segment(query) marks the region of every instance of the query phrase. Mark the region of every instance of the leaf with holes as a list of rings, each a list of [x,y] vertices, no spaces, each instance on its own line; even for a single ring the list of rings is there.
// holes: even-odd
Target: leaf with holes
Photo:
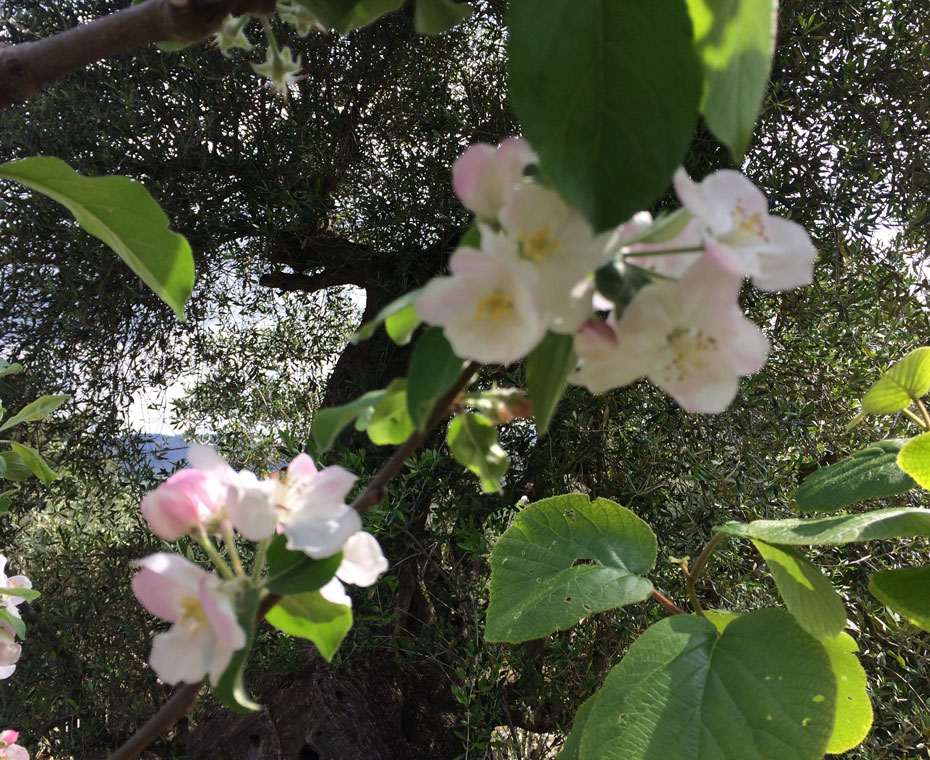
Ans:
[[[622,660],[608,675],[588,715],[580,741],[579,760],[719,760],[724,757],[745,760],[821,760],[832,731],[836,706],[837,685],[826,649],[785,611],[767,609],[745,614],[729,623],[721,634],[706,618],[689,615],[676,615],[656,623],[634,642]]]
[[[924,566],[874,572],[869,579],[869,591],[890,609],[903,616],[915,625],[930,632],[930,566]]]
[[[927,394],[930,389],[930,347],[922,347],[912,351],[888,370],[872,387],[861,400],[862,412],[873,415],[892,414],[907,408],[913,401]]]
[[[583,494],[572,494],[542,500],[524,508],[494,546],[491,555],[490,599],[485,637],[489,641],[521,642],[568,628],[589,615],[647,599],[653,591],[652,582],[641,576],[654,567],[657,550],[656,538],[648,525],[629,510],[602,497],[591,501]]]
[[[899,453],[907,441],[903,439],[890,439],[877,442],[835,463],[820,469],[808,476],[794,493],[794,498],[800,509],[806,511],[832,512],[866,499],[880,498],[905,492],[917,486],[913,478],[898,465]]]

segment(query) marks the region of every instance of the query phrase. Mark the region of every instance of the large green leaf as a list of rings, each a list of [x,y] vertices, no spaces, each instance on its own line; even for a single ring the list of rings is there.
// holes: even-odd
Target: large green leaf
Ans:
[[[234,652],[228,666],[221,676],[218,683],[213,685],[216,697],[224,706],[235,712],[246,713],[257,711],[261,707],[250,698],[244,684],[244,671],[255,636],[255,619],[259,604],[259,590],[250,588],[245,591],[237,601],[237,621],[246,634],[246,643],[244,647]]]
[[[923,630],[930,631],[930,566],[923,566],[881,571],[871,574],[869,580],[869,591],[889,608],[898,613]]]
[[[500,482],[509,465],[509,458],[506,452],[500,447],[495,426],[480,414],[466,412],[454,418],[449,426],[447,434],[447,443],[454,458],[479,477],[481,487],[484,492],[495,492],[500,490]]]
[[[797,518],[778,520],[759,520],[749,523],[729,522],[713,529],[717,531],[776,544],[801,545],[842,545],[846,543],[905,537],[930,537],[930,510],[902,508],[890,508],[859,514],[807,519]]]
[[[4,422],[0,427],[0,431],[5,430],[19,424],[26,422],[40,420],[59,407],[62,403],[71,397],[67,395],[45,395],[27,405],[18,413]]]
[[[324,452],[331,448],[338,434],[349,425],[356,422],[360,417],[365,421],[362,425],[356,424],[357,429],[363,430],[376,405],[386,394],[387,390],[376,390],[367,393],[357,399],[342,406],[320,409],[314,415],[311,426],[311,432],[320,451]]]
[[[820,469],[809,475],[794,493],[794,499],[801,510],[832,512],[865,499],[880,498],[905,492],[918,485],[898,464],[898,453],[907,441],[900,439],[890,439],[877,442],[835,463]]]
[[[405,441],[416,429],[408,411],[406,388],[406,380],[399,379],[392,382],[386,390],[385,395],[375,405],[370,414],[365,420],[365,430],[370,440],[377,445],[396,445]]]
[[[283,595],[302,593],[317,590],[333,578],[342,560],[342,552],[323,559],[313,559],[301,552],[286,549],[287,536],[279,535],[270,544],[267,555],[268,567],[265,585],[269,591]]]
[[[930,489],[930,433],[926,433],[903,443],[897,456],[896,463],[898,467],[907,477],[911,478],[923,488]]]
[[[47,485],[56,480],[57,475],[47,464],[38,452],[34,449],[21,443],[13,442],[9,442],[13,452],[19,456],[21,460],[28,469],[45,484]],[[8,460],[7,479],[15,479],[10,477],[10,463]]]
[[[828,653],[838,686],[836,715],[832,733],[827,749],[828,754],[840,754],[860,744],[868,733],[873,721],[872,706],[868,695],[866,674],[855,653],[859,649],[856,643],[848,634],[842,633],[836,637],[825,639],[821,641]]]
[[[788,609],[807,631],[819,639],[837,637],[846,627],[846,612],[842,600],[832,585],[817,568],[796,550],[790,547],[772,545],[756,539],[754,544],[765,560],[775,580],[778,590]]]
[[[560,400],[567,385],[568,379],[577,362],[573,348],[573,336],[547,332],[545,338],[529,355],[526,360],[527,391],[532,404],[538,435],[543,435],[547,430],[554,411]]]
[[[380,310],[374,319],[362,325],[356,333],[350,339],[352,343],[356,344],[371,337],[380,325],[393,316],[396,320],[394,329],[388,331],[392,338],[403,345],[409,342],[409,336],[420,322],[413,307],[413,303],[423,289],[418,289],[409,292],[391,302]],[[406,334],[407,340],[400,341],[401,333]],[[411,321],[413,325],[411,329],[410,325]]]
[[[777,21],[778,0],[687,0],[694,29],[695,43],[704,74],[704,84],[702,110],[710,130],[728,146],[736,157],[741,157],[748,146],[763,100],[774,50]]]
[[[511,99],[524,132],[540,156],[542,170],[568,202],[580,209],[598,231],[623,223],[636,212],[651,205],[666,188],[686,153],[696,121],[701,90],[700,64],[694,51],[692,27],[684,0],[510,0],[508,20]]]
[[[541,637],[568,628],[589,615],[647,599],[653,591],[652,582],[641,576],[654,567],[657,549],[656,538],[648,525],[629,510],[609,500],[601,498],[591,501],[583,494],[572,494],[542,500],[524,508],[494,546],[491,555],[490,599],[485,636],[490,641],[518,642]]]
[[[296,1],[312,12],[324,26],[344,34],[373,22],[383,15],[397,9],[403,4],[403,0],[298,0]]]
[[[593,708],[597,693],[595,693],[583,702],[576,712],[575,718],[570,732],[558,756],[558,760],[578,760],[579,756],[581,737],[587,724],[587,721]]]
[[[788,613],[780,610],[760,610],[734,619],[719,636],[716,627],[704,618],[677,614],[652,626],[634,642],[619,665],[612,670],[599,691],[581,737],[579,760],[821,760],[831,735],[838,686],[825,648]]]
[[[19,588],[11,587],[0,587],[0,595],[19,597],[28,602],[34,601],[40,597],[40,592],[34,589]]]
[[[284,597],[267,615],[266,619],[270,624],[287,634],[312,641],[325,659],[331,661],[341,642],[352,625],[352,612],[349,606],[334,603],[327,600],[317,591]]]
[[[20,617],[14,615],[5,608],[0,605],[0,621],[5,622],[20,639],[26,639],[26,628],[25,624]]]
[[[913,401],[927,394],[930,389],[930,347],[922,347],[912,351],[888,370],[872,387],[863,398],[861,404],[863,413],[877,415],[895,413],[908,407]]]
[[[420,336],[415,345],[411,356],[408,374],[406,399],[410,418],[418,428],[423,429],[433,408],[436,399],[451,388],[462,372],[464,364],[463,360],[456,356],[451,346],[440,328],[430,327]]]
[[[20,455],[13,451],[0,452],[0,458],[5,462],[5,470],[3,477],[8,480],[16,482],[28,479],[32,474]]]
[[[464,2],[452,2],[452,0],[416,0],[415,21],[415,29],[419,34],[432,35],[438,35],[453,27],[471,15],[472,11],[471,6]]]
[[[10,363],[0,358],[0,377],[8,375],[17,374],[23,371],[23,366],[18,363]]]
[[[168,229],[169,220],[157,203],[141,183],[126,177],[87,177],[80,175],[64,162],[53,157],[33,157],[0,165],[0,177],[19,182],[65,205],[84,229],[113,249],[143,281],[172,308],[180,319],[184,320],[184,306],[192,292],[194,281],[194,263],[190,246],[184,237]]]

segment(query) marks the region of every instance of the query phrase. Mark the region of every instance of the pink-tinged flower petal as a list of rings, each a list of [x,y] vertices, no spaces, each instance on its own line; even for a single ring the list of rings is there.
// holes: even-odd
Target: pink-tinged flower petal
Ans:
[[[680,167],[674,174],[673,183],[677,195],[683,206],[708,226],[715,230],[720,229],[728,230],[729,220],[725,210],[712,203],[708,202],[701,190],[701,185],[693,181],[684,169]]]
[[[381,550],[380,546],[374,536],[366,532],[360,531],[349,538],[343,547],[343,559],[336,573],[338,577],[342,582],[365,587],[372,585],[388,567],[388,563]]]
[[[356,511],[343,505],[340,511],[322,518],[312,510],[307,509],[295,511],[288,515],[284,523],[284,531],[287,538],[287,549],[301,551],[315,559],[322,559],[338,553],[350,537],[361,529],[361,519]]]
[[[522,181],[525,167],[536,161],[536,157],[525,141],[518,139],[510,139],[504,141],[497,150],[492,145],[480,143],[470,146],[453,166],[453,188],[465,207],[473,211],[480,219],[494,222],[510,191]]]
[[[154,635],[149,660],[149,664],[161,680],[169,684],[186,683],[196,683],[207,674],[216,644],[216,638],[206,626],[194,631],[188,630],[181,626],[176,625],[167,631]]]
[[[186,458],[191,467],[213,478],[223,479],[232,468],[226,461],[214,448],[193,442],[189,447]]]
[[[16,743],[19,735],[17,731],[9,729],[3,731],[0,735],[0,743],[6,744],[8,745]]]
[[[332,603],[352,607],[351,599],[346,592],[344,587],[338,579],[334,577],[322,587],[318,590],[323,598]]]
[[[235,651],[227,647],[220,641],[216,641],[209,661],[207,673],[212,684],[217,685],[230,662]]]
[[[10,677],[14,673],[16,669],[16,665],[11,665],[7,666],[0,666],[0,680],[4,680]]]
[[[0,665],[5,667],[15,665],[18,661],[21,655],[21,646],[14,641],[13,635],[4,630],[0,630]]]
[[[299,478],[307,478],[311,477],[317,473],[317,469],[313,460],[308,454],[302,452],[292,460],[287,469],[287,476],[288,480]]]
[[[143,606],[156,616],[170,622],[177,622],[184,615],[183,600],[190,597],[197,597],[201,579],[210,575],[179,555],[164,552],[150,555],[136,562],[143,568],[132,580],[131,585],[134,594]]]
[[[5,749],[5,760],[29,760],[29,754],[26,749],[21,746],[16,744],[12,744]]]
[[[229,475],[229,499],[227,505],[227,511],[231,523],[243,536],[252,541],[260,541],[274,534],[278,519],[277,505],[275,499],[279,485],[273,480],[260,480],[251,471],[243,470]]]
[[[206,575],[200,582],[198,598],[212,629],[223,646],[233,651],[243,648],[246,643],[246,635],[238,622],[232,596],[222,592],[219,580],[215,576]]]
[[[813,271],[817,251],[807,231],[800,225],[792,221],[772,216],[768,221],[768,229],[772,242],[770,249],[759,251],[759,273],[753,276],[753,281],[756,286],[765,291],[777,291],[788,290],[808,284],[813,281]]]
[[[339,466],[330,466],[320,471],[311,479],[306,484],[301,494],[299,502],[291,508],[301,510],[312,510],[316,515],[333,514],[341,511],[348,493],[358,479],[356,475]]]
[[[173,541],[203,525],[217,515],[221,507],[209,489],[206,476],[198,470],[186,469],[175,473],[142,500],[141,511],[153,532],[159,537],[167,541]]]

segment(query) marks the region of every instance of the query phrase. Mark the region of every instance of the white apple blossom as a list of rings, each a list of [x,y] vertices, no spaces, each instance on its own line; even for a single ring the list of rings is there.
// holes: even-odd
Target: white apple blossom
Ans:
[[[0,627],[0,680],[8,678],[15,671],[17,663],[21,655],[21,646],[16,643],[12,631],[8,630],[8,624],[4,622]]]
[[[172,553],[157,553],[137,561],[143,569],[132,579],[132,590],[140,602],[153,614],[173,624],[170,629],[154,636],[149,662],[156,674],[167,683],[195,683],[205,676],[215,685],[230,662],[233,652],[246,646],[246,635],[236,618],[234,585],[206,572],[186,559]]]
[[[498,146],[482,143],[471,145],[454,163],[452,173],[453,188],[465,207],[474,212],[480,220],[493,226],[498,225],[498,215],[505,205],[512,190],[524,181],[524,172],[526,167],[537,162],[537,157],[526,141],[520,138],[507,138]]]
[[[659,242],[648,242],[634,239],[654,225],[653,216],[648,211],[637,212],[630,221],[620,227],[617,235],[618,239],[619,253],[628,257],[629,262],[639,267],[653,271],[665,277],[677,279],[704,254],[700,223],[692,218],[678,234]],[[662,253],[670,250],[681,252],[675,253]],[[625,242],[632,237],[634,242]],[[682,249],[697,249],[691,251]]]
[[[376,539],[369,533],[361,531],[351,536],[342,548],[343,558],[334,578],[320,589],[320,594],[330,602],[351,606],[351,601],[342,584],[346,583],[363,587],[371,586],[383,572],[387,570],[388,564]]]
[[[799,224],[768,214],[768,201],[762,192],[740,173],[732,170],[717,171],[697,183],[690,179],[684,169],[679,168],[674,177],[674,186],[681,202],[701,224],[706,251],[721,267],[735,275],[751,277],[754,284],[762,290],[771,291],[786,290],[812,282],[816,250],[806,230]]]
[[[0,733],[0,760],[29,760],[29,754],[25,748],[17,744],[19,733],[13,730],[5,730]]]
[[[7,562],[7,558],[3,555],[0,555],[0,588],[13,589],[19,588],[28,589],[32,589],[32,582],[24,575],[7,576],[5,571]],[[18,606],[26,600],[23,597],[4,594],[0,596],[0,608],[4,608],[7,612],[19,618]]]
[[[449,261],[451,276],[433,278],[415,301],[416,312],[423,321],[429,324],[442,326],[447,339],[458,356],[486,364],[494,363],[509,364],[524,357],[542,340],[546,330],[546,321],[533,295],[538,285],[538,275],[532,267],[503,250],[480,251],[465,247],[454,252]],[[508,244],[502,239],[497,239],[503,246]]]
[[[689,268],[680,281],[661,282],[646,286],[638,293],[617,322],[587,324],[576,338],[575,348],[582,365],[571,381],[598,392],[628,384],[644,376],[671,395],[686,411],[708,413],[722,412],[736,395],[739,377],[759,370],[767,356],[768,342],[760,330],[741,313],[737,301],[741,279],[724,271],[711,260],[705,258]]]

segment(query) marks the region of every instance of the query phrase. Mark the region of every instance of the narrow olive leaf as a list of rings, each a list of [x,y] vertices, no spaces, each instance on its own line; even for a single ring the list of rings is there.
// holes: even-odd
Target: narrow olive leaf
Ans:
[[[23,371],[23,366],[18,363],[10,363],[0,358],[0,377],[8,375],[17,374]]]
[[[107,245],[184,321],[184,307],[192,291],[194,282],[194,262],[190,246],[184,237],[170,230],[168,218],[143,185],[135,180],[122,176],[88,177],[80,175],[64,162],[53,157],[33,157],[0,165],[0,177],[16,181],[65,205],[84,229]]]
[[[473,10],[467,3],[448,0],[417,0],[415,15],[415,29],[419,34],[428,35],[438,35],[453,27],[470,16]]]
[[[71,397],[67,395],[45,395],[27,405],[18,413],[4,422],[0,427],[0,431],[5,430],[21,423],[39,420],[45,417],[59,407],[62,403]]]
[[[370,414],[366,419],[365,431],[370,440],[377,445],[397,445],[405,441],[416,429],[408,411],[406,388],[406,382],[403,378],[392,382],[385,391],[385,395],[375,405]]]
[[[731,522],[715,527],[715,531],[753,539],[759,539],[771,544],[804,545],[842,545],[847,543],[906,537],[930,537],[930,510],[903,508],[890,508],[859,514],[817,518],[796,518],[780,520],[759,520],[748,523]]]
[[[315,645],[326,661],[330,662],[352,624],[352,614],[350,606],[333,603],[327,600],[317,590],[283,598],[266,616],[266,620],[276,628],[287,634],[309,640]]]
[[[575,368],[577,362],[573,347],[573,336],[547,332],[545,338],[529,355],[526,360],[527,391],[531,402],[538,435],[542,436],[547,430],[554,411],[560,400],[568,383],[568,377]]]
[[[499,445],[497,432],[494,425],[481,415],[469,412],[456,416],[450,423],[447,434],[447,443],[454,458],[478,476],[482,490],[487,493],[495,492],[501,489],[500,482],[509,465],[509,456]]]
[[[403,0],[296,0],[299,4],[310,10],[325,27],[335,30],[342,34],[347,34],[355,29],[362,27],[376,20],[387,13],[395,10],[403,4]]]
[[[882,571],[871,574],[869,580],[869,591],[886,606],[923,630],[930,631],[930,566],[924,566]]]
[[[250,698],[244,684],[244,672],[255,636],[255,618],[259,607],[260,593],[258,589],[250,588],[243,593],[237,601],[237,621],[247,636],[244,648],[234,651],[229,664],[214,687],[214,694],[223,705],[234,712],[248,713],[256,711],[261,707]]]
[[[875,415],[895,413],[908,407],[913,401],[927,394],[930,389],[930,347],[922,347],[912,351],[888,370],[872,387],[863,398],[861,404],[863,413]]]
[[[587,698],[578,709],[570,732],[558,756],[558,760],[579,760],[580,741],[588,719],[593,708],[597,693]]]
[[[695,44],[704,75],[702,109],[709,128],[739,159],[746,151],[763,102],[774,50],[777,25],[778,0],[687,0],[694,29]]]
[[[689,145],[697,117],[702,84],[700,66],[694,47],[692,26],[684,0],[587,0],[511,0],[508,13],[510,82],[510,96],[524,132],[540,156],[542,170],[566,200],[581,211],[598,232],[623,223],[641,209],[649,207],[668,186]]]
[[[287,550],[286,545],[286,536],[280,534],[272,541],[268,551],[268,571],[265,586],[270,592],[283,595],[296,594],[318,590],[333,578],[342,560],[342,552],[323,559],[312,559],[302,552]]]
[[[26,465],[21,456],[13,451],[0,452],[0,458],[5,462],[5,472],[3,476],[5,479],[16,482],[22,481],[28,479],[32,474],[30,470]]]
[[[46,485],[56,480],[57,475],[47,464],[36,450],[23,444],[15,442],[10,442],[13,452],[19,455],[20,459],[27,468]],[[9,479],[10,464],[8,460],[7,478]]]
[[[0,458],[0,479],[4,478],[7,468],[6,460]]]
[[[7,611],[6,609],[0,608],[0,620],[8,624],[19,638],[24,639],[26,638],[26,627],[22,619]]]
[[[349,342],[356,344],[371,337],[377,329],[388,317],[408,308],[412,309],[412,305],[415,300],[422,291],[422,289],[417,289],[409,292],[389,303],[378,312],[374,319],[362,325],[351,338]]]
[[[847,634],[841,633],[837,637],[825,639],[821,641],[828,653],[838,686],[836,715],[832,733],[826,752],[830,754],[841,754],[859,745],[867,735],[873,722],[873,709],[868,695],[866,674],[855,653],[859,650],[855,640]]]
[[[820,469],[808,476],[794,493],[794,499],[801,510],[832,512],[866,499],[880,498],[906,492],[918,484],[898,464],[899,453],[907,441],[900,439],[890,439],[877,442],[835,463]]]
[[[36,590],[32,589],[9,587],[0,587],[0,595],[4,595],[23,598],[26,602],[31,602],[40,597],[40,592]]]
[[[721,635],[710,621],[698,616],[674,615],[653,625],[633,643],[621,662],[610,672],[597,696],[581,737],[579,757],[583,760],[694,760],[790,758],[794,760],[821,760],[830,738],[836,706],[837,685],[826,649],[785,611],[768,609],[742,615],[728,624]]]
[[[567,629],[589,615],[645,600],[651,595],[654,586],[643,575],[654,567],[657,550],[656,538],[648,525],[629,510],[602,497],[591,502],[584,494],[572,494],[542,500],[524,507],[491,551],[490,599],[485,636],[488,641],[519,642],[548,635],[554,631]]]
[[[377,403],[386,395],[386,390],[378,390],[369,392],[353,401],[341,406],[321,409],[316,412],[311,423],[311,432],[321,453],[330,449],[339,433],[358,419],[364,413],[372,414]]]
[[[415,425],[422,430],[426,423],[436,400],[453,386],[461,373],[464,365],[463,360],[455,355],[441,328],[431,327],[424,331],[414,346],[409,365],[406,399],[410,417]]]
[[[779,592],[788,609],[805,629],[818,639],[832,638],[841,634],[846,626],[846,612],[841,598],[832,585],[816,567],[793,548],[773,545],[754,539],[754,545],[765,560],[772,574]]]
[[[904,473],[923,488],[930,489],[930,433],[926,433],[904,442],[897,456],[896,464]]]

